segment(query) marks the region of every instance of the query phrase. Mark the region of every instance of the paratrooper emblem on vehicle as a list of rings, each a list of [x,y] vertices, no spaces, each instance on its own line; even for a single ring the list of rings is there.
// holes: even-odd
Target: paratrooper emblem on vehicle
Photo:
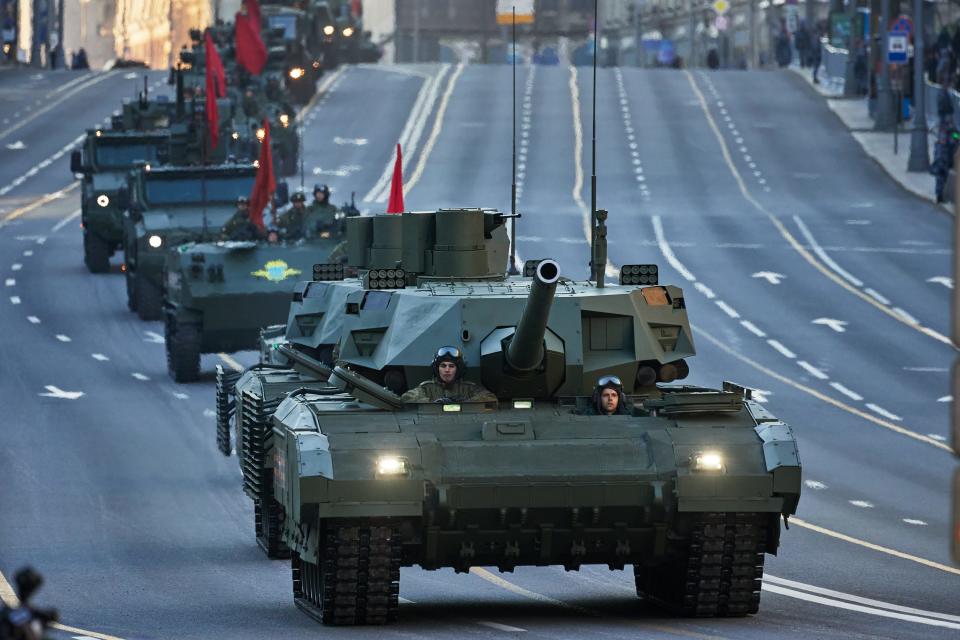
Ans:
[[[261,277],[272,282],[280,282],[289,277],[302,274],[299,269],[291,268],[284,260],[271,260],[266,263],[263,268],[250,273],[254,276]]]

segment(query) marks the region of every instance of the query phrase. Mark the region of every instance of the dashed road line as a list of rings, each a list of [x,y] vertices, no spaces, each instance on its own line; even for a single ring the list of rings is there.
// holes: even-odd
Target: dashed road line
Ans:
[[[79,208],[72,212],[67,216],[61,220],[56,223],[51,229],[51,233],[56,233],[72,221],[81,216],[82,210]]]
[[[772,347],[782,355],[787,358],[792,359],[796,359],[796,354],[790,350],[777,340],[773,339],[768,339],[767,341],[768,345]]]
[[[852,400],[859,402],[865,399],[861,395],[851,390],[845,386],[838,382],[830,382],[831,387],[846,396]]]
[[[27,316],[27,320],[32,324],[38,324],[40,323],[40,319],[38,317],[34,316],[30,315],[32,316]]]
[[[806,487],[816,490],[824,490],[828,488],[826,484],[822,482],[814,480],[806,480],[804,483]]]
[[[5,281],[5,286],[10,287],[12,287],[16,285],[16,280],[13,278],[7,278]]]
[[[730,317],[734,319],[740,318],[740,314],[728,304],[722,300],[716,300],[715,304]]]
[[[10,300],[11,304],[18,305],[22,302],[19,296],[10,296],[9,300]]]
[[[801,367],[811,375],[818,379],[823,380],[829,379],[829,376],[821,370],[807,362],[802,360],[797,361],[797,365]]]
[[[15,263],[11,265],[11,270],[14,271],[19,271],[21,270],[23,265],[19,263]]]
[[[903,518],[902,520],[904,523],[916,526],[926,526],[929,524],[922,520],[910,518]]]
[[[64,343],[68,343],[72,341],[70,337],[66,335],[62,334],[58,334],[55,336],[57,340]]]
[[[867,403],[865,406],[879,415],[887,419],[896,421],[900,421],[903,419],[901,417],[873,403]]]
[[[134,378],[141,381],[149,381],[150,379],[149,377],[143,374],[138,372],[135,372],[131,374],[133,378]]]
[[[741,325],[756,336],[760,338],[766,338],[767,334],[760,329],[754,324],[748,320],[741,320]]]
[[[861,508],[874,508],[874,504],[868,501],[862,500],[848,500],[849,504]]]
[[[109,361],[109,357],[101,353],[94,353],[90,356],[96,360],[103,362],[105,361]]]

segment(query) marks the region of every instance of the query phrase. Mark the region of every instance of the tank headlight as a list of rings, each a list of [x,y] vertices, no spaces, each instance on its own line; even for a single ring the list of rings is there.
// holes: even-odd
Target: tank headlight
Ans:
[[[444,412],[461,412],[461,405],[457,403],[446,403],[442,405]]]
[[[100,130],[96,130],[95,135],[97,137],[101,137],[102,135],[102,131]]]
[[[335,32],[335,27],[332,25],[328,25],[324,26],[323,31],[324,35],[328,36],[332,36]]]
[[[694,454],[691,460],[691,469],[698,471],[722,471],[724,467],[723,458],[719,453],[708,451]]]
[[[327,239],[331,237],[330,231],[325,230],[321,232],[320,233],[320,238],[325,239]]]
[[[256,136],[259,141],[263,141],[265,137],[266,133],[264,128],[258,128],[256,131]]]
[[[408,472],[407,461],[401,457],[389,455],[384,455],[376,459],[376,472],[378,476],[395,476],[406,475]]]
[[[234,140],[238,140],[239,138],[239,133],[235,131],[231,133],[231,138]]]
[[[351,37],[354,33],[354,31],[353,27],[347,26],[341,32],[343,36],[347,38]]]
[[[150,247],[156,249],[161,247],[163,242],[162,237],[158,235],[151,235],[148,239],[148,243]]]
[[[289,124],[289,115],[287,114],[281,114],[279,118],[280,122],[281,123],[283,127],[287,127]]]
[[[304,69],[300,67],[293,67],[288,73],[289,77],[295,80],[299,79],[303,77],[305,73]]]
[[[533,406],[533,401],[529,399],[519,399],[513,401],[513,409],[531,409]]]
[[[105,194],[100,194],[96,199],[97,204],[101,207],[107,207],[110,203],[110,198]]]

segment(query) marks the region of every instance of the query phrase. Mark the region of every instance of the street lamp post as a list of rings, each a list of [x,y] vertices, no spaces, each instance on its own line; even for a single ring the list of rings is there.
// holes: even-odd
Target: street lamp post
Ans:
[[[923,0],[913,0],[914,10],[914,44],[913,77],[913,102],[914,110],[908,166],[908,172],[926,173],[930,170],[927,133],[927,124],[925,114],[924,46],[924,39]]]

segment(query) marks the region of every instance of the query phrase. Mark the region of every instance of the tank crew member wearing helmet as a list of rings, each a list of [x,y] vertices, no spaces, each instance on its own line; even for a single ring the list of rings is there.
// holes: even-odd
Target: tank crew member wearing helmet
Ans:
[[[488,402],[497,400],[496,396],[481,385],[462,379],[465,372],[465,363],[460,349],[452,346],[444,346],[437,351],[432,364],[433,378],[424,382],[403,394],[401,399],[406,403],[453,402]]]
[[[307,209],[305,231],[308,237],[333,237],[341,234],[343,230],[343,223],[337,207],[330,202],[330,188],[324,184],[315,184],[313,191],[313,200]]]
[[[305,196],[302,191],[298,190],[290,196],[291,207],[278,218],[278,223],[280,234],[284,239],[293,240],[304,237],[306,216],[305,200]]]
[[[590,407],[582,413],[589,415],[629,415],[626,405],[626,400],[620,378],[614,375],[604,375],[599,378],[593,393]]]
[[[243,195],[237,198],[237,210],[225,224],[222,228],[221,233],[222,240],[237,241],[254,241],[261,238],[261,234],[258,228],[251,220],[249,214],[249,199]]]

